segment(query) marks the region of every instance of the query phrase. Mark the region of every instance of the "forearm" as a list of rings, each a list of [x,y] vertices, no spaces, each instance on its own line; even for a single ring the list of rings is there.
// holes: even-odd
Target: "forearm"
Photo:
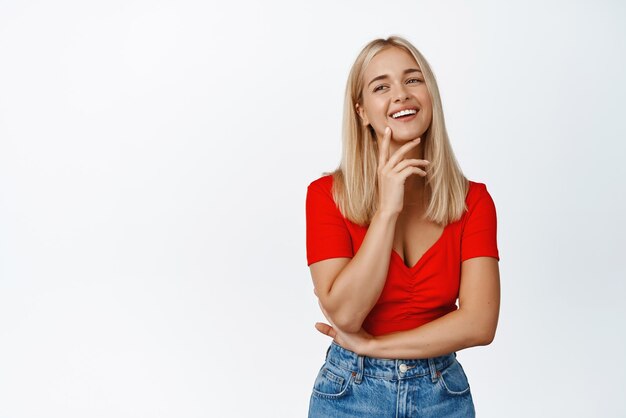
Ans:
[[[359,330],[364,320],[378,300],[385,284],[388,271],[397,215],[378,211],[374,216],[363,241],[359,249],[350,262],[336,278],[325,299],[327,309],[333,317],[337,326],[348,332],[355,332]]]
[[[375,337],[364,346],[360,354],[372,357],[384,358],[421,359],[443,355],[469,347],[489,344],[491,340],[477,316],[463,310],[457,309],[435,320],[414,329],[387,334]]]

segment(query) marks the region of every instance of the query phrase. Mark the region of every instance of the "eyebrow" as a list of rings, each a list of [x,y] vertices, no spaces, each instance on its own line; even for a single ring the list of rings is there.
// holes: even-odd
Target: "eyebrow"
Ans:
[[[374,78],[368,83],[368,87],[375,81],[383,79],[388,78],[388,75],[384,74],[382,75],[380,75]],[[405,71],[404,69],[404,74],[406,74],[414,72],[420,72],[421,74],[421,70],[417,69],[406,69]]]

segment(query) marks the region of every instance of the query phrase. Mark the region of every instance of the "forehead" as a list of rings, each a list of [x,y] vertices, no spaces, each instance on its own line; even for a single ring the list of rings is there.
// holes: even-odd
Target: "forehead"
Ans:
[[[391,75],[396,74],[401,74],[405,69],[412,68],[420,69],[416,61],[410,53],[398,47],[389,47],[381,51],[374,56],[366,68],[364,74],[366,83],[372,78],[383,74],[387,74]]]

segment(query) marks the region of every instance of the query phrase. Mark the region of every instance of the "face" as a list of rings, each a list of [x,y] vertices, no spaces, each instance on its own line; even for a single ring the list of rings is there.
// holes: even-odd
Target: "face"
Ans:
[[[362,103],[355,106],[364,126],[371,125],[379,138],[383,137],[386,126],[390,127],[392,131],[392,140],[404,142],[422,136],[429,127],[432,119],[432,106],[430,96],[420,69],[412,55],[402,49],[395,47],[390,47],[376,54],[367,67],[364,76],[364,87],[362,93]],[[408,109],[405,115],[396,113],[404,109]]]

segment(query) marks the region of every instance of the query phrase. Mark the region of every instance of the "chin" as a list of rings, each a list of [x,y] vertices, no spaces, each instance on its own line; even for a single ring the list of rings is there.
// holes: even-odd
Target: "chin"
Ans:
[[[426,132],[422,132],[421,130],[415,130],[417,131],[402,133],[398,133],[398,135],[394,135],[394,140],[402,142],[406,142],[414,139],[418,137],[422,138],[421,144],[422,143],[424,138],[423,138]]]

